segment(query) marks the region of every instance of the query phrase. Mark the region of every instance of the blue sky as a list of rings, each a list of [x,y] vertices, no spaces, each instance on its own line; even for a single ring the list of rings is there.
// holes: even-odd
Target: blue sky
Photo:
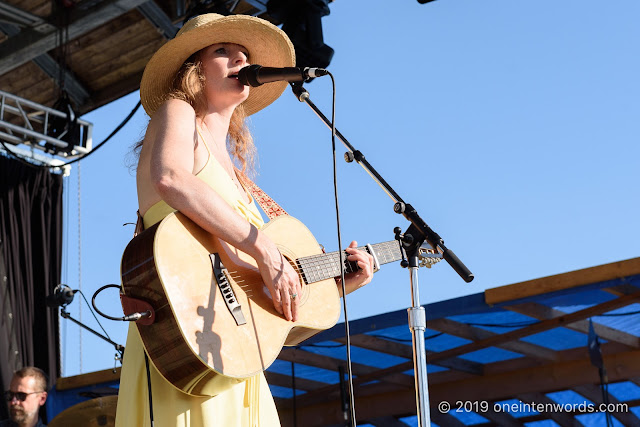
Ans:
[[[640,256],[639,196],[640,60],[638,53],[640,4],[633,0],[611,2],[575,1],[441,0],[423,5],[415,1],[341,0],[331,3],[331,14],[323,19],[324,39],[336,52],[328,69],[335,75],[337,88],[336,126],[406,201],[410,203],[477,277],[466,284],[445,262],[420,271],[420,297],[423,304],[480,292],[490,288]],[[132,233],[137,205],[130,151],[132,144],[143,136],[148,119],[140,110],[129,124],[99,151],[74,167],[65,182],[65,256],[62,282],[90,297],[102,285],[119,282],[120,257]],[[250,125],[258,148],[260,165],[257,183],[295,217],[301,219],[328,250],[337,250],[330,130],[288,90],[271,107],[251,118]],[[393,227],[407,228],[406,220],[393,212],[393,202],[360,166],[343,162],[344,147],[338,142],[338,176],[343,245],[355,238],[361,244],[393,240]],[[411,304],[408,272],[391,263],[378,272],[371,284],[347,297],[350,320],[406,308]],[[114,367],[113,347],[65,320],[60,320],[64,376]],[[94,124],[94,143],[101,142],[135,105],[139,96],[135,92],[84,117]],[[306,85],[313,101],[328,117],[331,112],[331,83],[327,76]],[[115,315],[121,312],[116,291],[107,291],[96,299],[100,309]],[[98,327],[78,294],[68,312],[94,328]],[[126,324],[100,319],[113,341],[125,344]]]

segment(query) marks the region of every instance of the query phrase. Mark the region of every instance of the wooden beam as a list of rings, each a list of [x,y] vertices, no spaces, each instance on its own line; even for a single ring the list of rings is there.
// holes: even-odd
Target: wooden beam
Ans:
[[[497,334],[490,331],[451,320],[445,318],[428,320],[427,328],[474,341],[488,338]],[[518,341],[507,342],[497,346],[503,349],[532,357],[548,360],[557,360],[557,353],[551,349],[526,342],[517,340]]]
[[[178,31],[178,27],[175,26],[172,21],[156,3],[154,0],[147,0],[136,8],[157,30],[166,40],[173,39]]]
[[[317,354],[300,349],[290,348],[284,348],[281,352],[277,359],[293,362],[325,369],[336,372],[336,383],[338,376],[338,368],[341,366],[346,367],[346,362],[343,360]],[[415,383],[412,376],[401,374],[397,374],[384,378],[384,381],[404,386],[413,388]],[[359,376],[369,375],[377,371],[378,368],[362,364],[352,363],[352,368],[354,375]]]
[[[554,411],[542,412],[539,410],[535,410],[538,412],[553,420],[555,422],[562,427],[584,427],[584,425],[576,418],[569,413],[562,411]],[[520,401],[534,406],[542,404],[546,407],[551,408],[557,403],[552,400],[543,393],[521,393],[516,396]]]
[[[400,420],[394,417],[390,416],[385,416],[383,417],[379,417],[366,420],[366,423],[370,424],[376,427],[408,427],[408,425]]]
[[[436,422],[439,426],[456,427],[466,427],[466,424],[465,424],[449,413],[442,413],[437,410],[433,411],[430,411],[431,421]]]
[[[504,306],[505,309],[522,314],[526,315],[533,318],[541,320],[546,320],[565,316],[567,313],[538,303],[530,302],[509,306]],[[640,348],[640,338],[634,335],[594,322],[593,321],[594,330],[598,336],[609,341],[617,342],[625,345],[631,348]],[[565,325],[566,328],[587,334],[589,333],[589,323],[586,319]]]
[[[640,258],[635,258],[617,262],[579,270],[553,276],[536,279],[500,287],[485,290],[485,300],[488,305],[493,305],[506,302],[576,287],[616,279],[622,279],[631,276],[640,274]]]
[[[83,105],[90,96],[88,89],[81,83],[78,80],[73,73],[68,70],[62,70],[58,63],[48,54],[45,53],[37,56],[33,59],[34,63],[59,86],[58,80],[61,74],[64,76],[65,84],[65,89],[73,102],[77,105]],[[17,35],[20,31],[19,27],[4,23],[0,23],[0,31],[11,37]]]
[[[492,375],[515,371],[544,365],[549,362],[539,359],[528,357],[519,358],[506,360],[485,364],[485,375]],[[558,362],[566,362],[576,360],[581,360],[588,356],[588,350],[586,345],[579,347],[558,351]],[[613,355],[619,353],[628,351],[629,348],[618,343],[608,342],[601,345],[601,353],[604,355]]]
[[[521,421],[513,416],[509,412],[503,411],[496,411],[493,402],[489,402],[487,411],[478,412],[480,413],[478,414],[502,427],[523,427],[524,425]]]
[[[353,346],[409,359],[413,360],[413,350],[412,346],[389,340],[365,334],[359,334],[351,337],[351,342]],[[452,358],[435,363],[435,365],[473,374],[476,375],[482,375],[483,371],[483,365],[479,363],[458,358]],[[346,343],[346,339],[343,338],[334,340],[341,343]],[[427,352],[427,358],[429,358],[429,354],[436,354],[433,352]]]
[[[30,27],[0,44],[0,75],[4,74],[50,50],[57,46],[57,29],[49,25],[39,31]],[[72,40],[88,32],[121,15],[145,2],[147,0],[104,0],[85,10],[73,14],[68,29],[69,40]]]
[[[618,285],[606,288],[604,288],[601,290],[610,293],[614,295],[619,296],[632,293],[636,291],[637,287],[629,283],[625,283],[625,284]]]
[[[94,92],[91,98],[83,105],[79,109],[80,113],[84,114],[95,109],[107,104],[128,94],[131,92],[131,87],[138,87],[143,72],[141,70],[140,72],[130,76],[129,78],[123,79],[105,89]]]
[[[57,379],[55,389],[61,391],[92,385],[119,380],[120,378],[121,368],[116,368],[114,373],[114,369],[111,369],[94,372],[68,377],[61,377]]]
[[[574,391],[592,402],[596,405],[599,405],[603,403],[602,393],[599,386],[592,384],[587,384],[579,386],[573,387]],[[634,413],[629,410],[625,412],[611,412],[609,413],[625,426],[640,426],[640,419],[637,418]],[[608,395],[609,403],[614,405],[622,403],[612,395]]]
[[[507,399],[523,393],[536,392],[544,393],[576,387],[585,384],[596,384],[600,381],[597,369],[593,367],[586,351],[585,358],[578,360],[564,361],[481,377],[471,377],[467,379],[434,385],[430,390],[431,395],[438,399],[453,402],[457,400],[498,400]],[[640,364],[636,362],[640,356],[640,350],[634,350],[616,354],[603,356],[605,366],[609,367],[609,382],[623,381],[630,377],[640,375]]]
[[[265,371],[264,373],[268,383],[271,385],[274,385],[287,388],[292,388],[293,386],[292,377],[289,375],[281,374],[269,371]],[[327,386],[327,384],[319,381],[310,380],[305,378],[297,377],[295,379],[295,384],[296,390],[305,391],[316,390],[323,387]]]

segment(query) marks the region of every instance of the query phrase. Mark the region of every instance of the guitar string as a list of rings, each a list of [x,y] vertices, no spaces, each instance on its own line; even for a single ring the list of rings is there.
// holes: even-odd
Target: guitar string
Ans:
[[[332,252],[330,253],[313,255],[305,257],[298,258],[297,263],[292,266],[294,270],[303,280],[307,284],[314,283],[318,281],[336,277],[339,273],[339,266],[335,263],[339,262],[338,252]],[[394,254],[400,251],[394,241],[390,241],[372,245],[375,249],[376,255],[383,264],[395,259]],[[253,287],[252,283],[240,284],[246,280],[242,280],[243,275],[237,271],[231,272],[227,270],[229,277],[241,288]],[[351,260],[346,262],[348,272],[353,272],[357,268]],[[359,250],[367,250],[367,247],[358,247]]]

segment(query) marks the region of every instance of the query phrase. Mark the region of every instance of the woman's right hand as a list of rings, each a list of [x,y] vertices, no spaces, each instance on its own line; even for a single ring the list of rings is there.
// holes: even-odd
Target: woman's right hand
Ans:
[[[297,316],[298,304],[302,289],[299,277],[289,262],[280,252],[272,241],[265,239],[262,256],[256,259],[264,283],[270,291],[275,309],[289,321],[293,321],[297,320]]]

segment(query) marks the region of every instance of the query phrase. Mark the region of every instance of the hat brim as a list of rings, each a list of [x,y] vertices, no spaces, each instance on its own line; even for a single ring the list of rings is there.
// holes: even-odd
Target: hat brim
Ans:
[[[216,43],[232,43],[241,45],[248,49],[250,63],[273,67],[288,67],[295,66],[295,54],[293,46],[287,35],[276,26],[262,19],[244,15],[225,16],[210,14],[197,17],[185,25],[191,24],[190,28],[169,41],[158,50],[149,61],[144,71],[140,86],[140,96],[143,107],[150,117],[167,98],[175,75],[186,60],[193,54],[206,47]],[[275,82],[251,88],[249,96],[243,103],[246,114],[251,115],[271,104],[281,95],[287,86],[287,82]]]

